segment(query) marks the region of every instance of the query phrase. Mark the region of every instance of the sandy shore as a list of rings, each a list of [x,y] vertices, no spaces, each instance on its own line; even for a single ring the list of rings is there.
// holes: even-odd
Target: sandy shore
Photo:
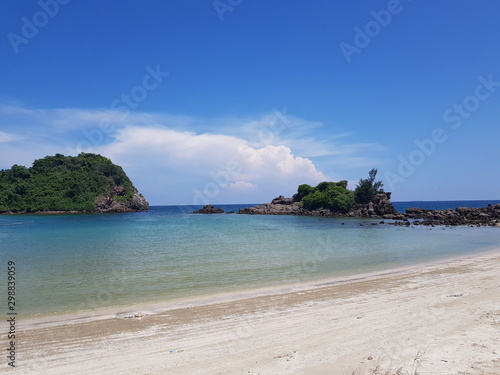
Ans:
[[[278,293],[209,303],[203,305],[187,304],[145,315],[139,311],[122,311],[90,319],[74,319],[54,318],[49,322],[18,322],[18,336],[16,340],[16,369],[9,368],[5,355],[0,373],[25,374],[260,374],[331,374],[335,375],[386,374],[500,374],[500,250],[486,254],[418,267],[404,271],[369,275],[349,280],[334,280]],[[4,321],[1,330],[7,332]]]

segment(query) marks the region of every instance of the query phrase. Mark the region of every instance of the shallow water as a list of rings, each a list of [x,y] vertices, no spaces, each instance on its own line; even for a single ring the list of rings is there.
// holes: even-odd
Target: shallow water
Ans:
[[[389,225],[373,225],[380,220],[345,219],[286,216],[218,215],[189,215],[194,207],[153,207],[150,212],[113,215],[60,215],[0,216],[0,260],[6,270],[8,260],[15,261],[17,268],[16,292],[17,312],[23,316],[32,316],[167,300],[340,276],[401,266],[487,250],[500,247],[500,228],[436,227],[397,227]],[[1,290],[6,290],[6,271],[0,285]],[[234,211],[244,206],[223,207]]]

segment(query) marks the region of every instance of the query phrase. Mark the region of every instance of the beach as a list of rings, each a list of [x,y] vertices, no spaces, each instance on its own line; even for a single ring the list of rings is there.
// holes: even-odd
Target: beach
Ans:
[[[322,374],[500,374],[500,249],[486,253],[462,257],[430,264],[299,285],[175,303],[170,306],[146,305],[116,310],[104,310],[92,316],[56,316],[18,322],[16,342],[16,370],[4,364],[0,373],[35,374]]]

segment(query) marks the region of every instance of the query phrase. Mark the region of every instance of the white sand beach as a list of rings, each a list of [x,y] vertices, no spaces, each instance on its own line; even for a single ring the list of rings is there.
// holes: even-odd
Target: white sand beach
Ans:
[[[340,282],[336,281],[308,285],[285,292],[208,303],[179,306],[145,315],[149,307],[137,311],[125,309],[93,319],[68,319],[64,317],[52,317],[52,322],[18,322],[19,334],[16,341],[16,369],[11,369],[6,363],[0,367],[0,373],[61,375],[80,374],[312,374],[316,375],[413,374],[500,374],[500,250],[492,252],[413,268],[399,272],[382,273]]]

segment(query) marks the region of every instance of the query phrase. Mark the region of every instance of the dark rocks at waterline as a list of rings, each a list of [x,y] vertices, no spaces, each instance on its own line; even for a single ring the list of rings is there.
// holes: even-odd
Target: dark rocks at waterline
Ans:
[[[488,207],[477,208],[469,207],[459,207],[454,210],[453,209],[441,210],[433,210],[417,208],[417,207],[407,209],[404,215],[405,219],[422,220],[420,221],[414,221],[413,224],[418,225],[436,226],[437,225],[460,226],[496,226],[500,227],[500,204],[493,205],[489,203]]]
[[[355,204],[348,212],[336,212],[326,209],[322,209],[308,210],[303,208],[300,203],[291,198],[287,198],[280,196],[267,203],[242,209],[237,213],[241,214],[264,215],[287,215],[310,216],[341,217],[366,218],[381,218],[395,221],[387,224],[410,227],[410,225],[437,226],[495,226],[500,227],[500,204],[493,205],[491,204],[486,207],[481,208],[461,207],[455,209],[441,210],[432,210],[417,208],[413,208],[407,209],[405,213],[400,213],[396,211],[390,200],[391,193],[384,192],[376,195],[372,201],[366,204]]]
[[[223,214],[224,212],[224,210],[220,208],[221,207],[215,208],[212,204],[211,206],[210,204],[205,206],[199,210],[192,212],[195,214]]]
[[[238,214],[265,215],[302,215],[304,210],[300,207],[299,203],[294,201],[293,198],[286,198],[281,195],[279,197],[275,198],[269,203],[264,203],[264,204],[246,208],[239,210]]]

